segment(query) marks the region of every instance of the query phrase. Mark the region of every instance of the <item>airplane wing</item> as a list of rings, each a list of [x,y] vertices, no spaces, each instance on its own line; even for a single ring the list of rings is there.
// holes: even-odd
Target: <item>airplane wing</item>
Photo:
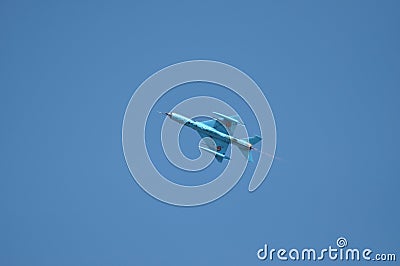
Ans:
[[[225,134],[229,135],[233,134],[237,124],[243,124],[238,116],[227,116],[216,112],[212,112],[219,117],[211,120],[203,121],[202,123],[207,125]],[[203,149],[204,151],[210,152],[214,154],[217,161],[221,162],[225,158],[230,159],[225,154],[229,146],[229,142],[226,142],[219,139],[215,139],[210,136],[200,132],[199,133],[202,139],[202,143],[206,145],[209,148]]]
[[[229,136],[229,134],[226,128],[225,127],[220,121],[212,119],[212,120],[203,121],[202,123],[214,128],[220,132],[225,133],[223,134],[228,134]]]
[[[225,154],[229,146],[229,143],[218,139],[213,138],[208,135],[201,133],[200,132],[200,137],[201,135],[202,139],[201,143],[206,145],[210,151],[214,154],[218,162],[223,162],[221,161],[225,158],[229,159],[229,157],[225,157]],[[209,150],[205,149],[203,149],[207,151]]]

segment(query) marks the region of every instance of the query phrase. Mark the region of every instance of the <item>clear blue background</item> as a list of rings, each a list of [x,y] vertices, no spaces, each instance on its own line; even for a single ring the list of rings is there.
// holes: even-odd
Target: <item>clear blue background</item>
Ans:
[[[0,265],[264,265],[272,263],[257,261],[256,251],[266,243],[275,248],[323,248],[334,244],[338,236],[346,236],[350,247],[370,248],[378,252],[398,252],[400,241],[399,190],[400,80],[400,5],[398,1],[297,1],[231,2],[199,1],[190,3],[170,1],[139,4],[132,1],[0,1],[0,104],[1,129],[0,188]],[[249,74],[264,91],[274,112],[278,134],[277,154],[284,159],[275,162],[266,180],[254,194],[247,191],[249,179],[244,177],[232,191],[216,202],[201,207],[185,208],[167,205],[152,198],[135,183],[124,161],[121,142],[121,129],[125,107],[136,88],[150,75],[168,65],[190,59],[211,59],[231,64]],[[340,263],[325,261],[324,265]]]

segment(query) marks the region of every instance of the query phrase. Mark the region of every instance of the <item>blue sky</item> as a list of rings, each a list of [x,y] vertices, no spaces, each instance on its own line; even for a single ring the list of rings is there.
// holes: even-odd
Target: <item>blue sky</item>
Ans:
[[[398,253],[399,241],[399,150],[400,22],[398,1],[295,1],[225,2],[205,1],[186,3],[174,2],[138,4],[131,1],[1,1],[0,6],[0,115],[2,123],[0,172],[0,265],[262,265],[268,263],[257,260],[256,251],[266,243],[275,247],[310,247],[321,248],[334,244],[338,236],[345,236],[351,247],[370,248],[377,251]],[[210,59],[231,64],[251,76],[263,90],[273,110],[277,127],[277,154],[285,160],[275,161],[266,180],[255,193],[247,192],[249,177],[245,176],[231,192],[217,201],[201,207],[185,208],[167,205],[152,198],[135,183],[125,163],[121,143],[121,133],[124,111],[135,89],[151,74],[171,64],[192,59]],[[326,261],[323,265],[334,265],[340,263]]]

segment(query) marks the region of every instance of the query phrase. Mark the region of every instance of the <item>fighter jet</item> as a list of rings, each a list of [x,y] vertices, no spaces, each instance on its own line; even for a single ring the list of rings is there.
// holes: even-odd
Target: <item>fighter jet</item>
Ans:
[[[240,139],[232,136],[237,125],[243,125],[243,124],[238,116],[228,116],[215,112],[212,113],[217,116],[215,119],[199,122],[201,121],[195,121],[177,113],[169,112],[165,113],[170,119],[193,129],[197,131],[205,144],[205,146],[199,146],[199,148],[209,153],[213,154],[218,162],[222,162],[225,159],[230,160],[229,156],[225,155],[230,143],[237,146],[246,159],[251,162],[253,161],[252,153],[250,151],[254,149],[253,145],[259,142],[262,138],[256,135],[247,139]]]

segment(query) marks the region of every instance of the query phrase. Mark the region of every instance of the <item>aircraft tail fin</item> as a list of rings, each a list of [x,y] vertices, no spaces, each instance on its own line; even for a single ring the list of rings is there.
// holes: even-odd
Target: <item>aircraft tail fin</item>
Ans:
[[[239,148],[239,149],[243,155],[249,162],[253,162],[253,157],[251,151],[247,149],[243,149]]]
[[[239,149],[244,156],[249,162],[253,162],[253,157],[251,151],[251,150],[243,148],[239,148]],[[263,139],[259,136],[257,135],[252,137],[251,137],[247,139],[243,139],[245,140],[249,142],[249,143],[253,145],[261,141]]]
[[[253,145],[257,143],[263,139],[259,136],[257,134],[256,136],[250,137],[248,140],[249,143]]]

